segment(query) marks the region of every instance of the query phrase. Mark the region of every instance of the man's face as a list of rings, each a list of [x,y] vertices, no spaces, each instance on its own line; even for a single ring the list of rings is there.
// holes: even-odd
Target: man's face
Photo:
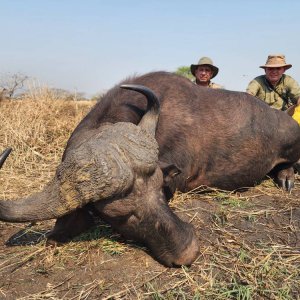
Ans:
[[[213,71],[211,67],[207,65],[201,65],[200,67],[199,65],[195,72],[195,75],[198,81],[201,82],[209,82],[213,74]]]
[[[285,68],[283,67],[270,67],[272,68],[266,67],[265,70],[266,78],[272,83],[276,83],[280,80],[282,76],[285,71]]]

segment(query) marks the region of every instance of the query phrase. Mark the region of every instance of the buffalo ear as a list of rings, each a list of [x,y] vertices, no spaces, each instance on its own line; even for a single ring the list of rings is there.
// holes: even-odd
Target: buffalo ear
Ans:
[[[159,160],[158,164],[161,169],[163,173],[164,180],[164,184],[168,184],[172,179],[181,173],[181,171],[177,166],[173,164],[170,164],[160,161]]]

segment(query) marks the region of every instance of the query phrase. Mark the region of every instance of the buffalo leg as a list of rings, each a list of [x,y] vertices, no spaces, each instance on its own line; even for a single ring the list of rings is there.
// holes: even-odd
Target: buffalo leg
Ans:
[[[88,210],[89,209],[85,207],[76,210],[67,215],[64,216],[57,219],[55,225],[53,229],[47,236],[47,240],[49,244],[58,242],[59,243],[63,243],[68,241],[74,237],[89,229],[95,224],[94,219],[92,213]]]

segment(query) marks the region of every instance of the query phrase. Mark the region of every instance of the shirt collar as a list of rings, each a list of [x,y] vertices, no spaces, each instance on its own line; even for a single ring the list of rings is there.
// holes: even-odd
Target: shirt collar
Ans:
[[[274,87],[273,86],[268,80],[264,74],[264,79],[265,83],[269,90],[273,90],[277,88],[276,87],[282,83],[284,79],[285,74],[283,74],[279,81],[278,81]]]

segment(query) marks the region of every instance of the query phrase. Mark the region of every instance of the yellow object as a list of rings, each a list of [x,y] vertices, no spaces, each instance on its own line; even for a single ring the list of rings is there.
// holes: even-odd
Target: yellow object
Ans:
[[[294,113],[292,117],[300,126],[300,106],[297,106],[294,111]]]

